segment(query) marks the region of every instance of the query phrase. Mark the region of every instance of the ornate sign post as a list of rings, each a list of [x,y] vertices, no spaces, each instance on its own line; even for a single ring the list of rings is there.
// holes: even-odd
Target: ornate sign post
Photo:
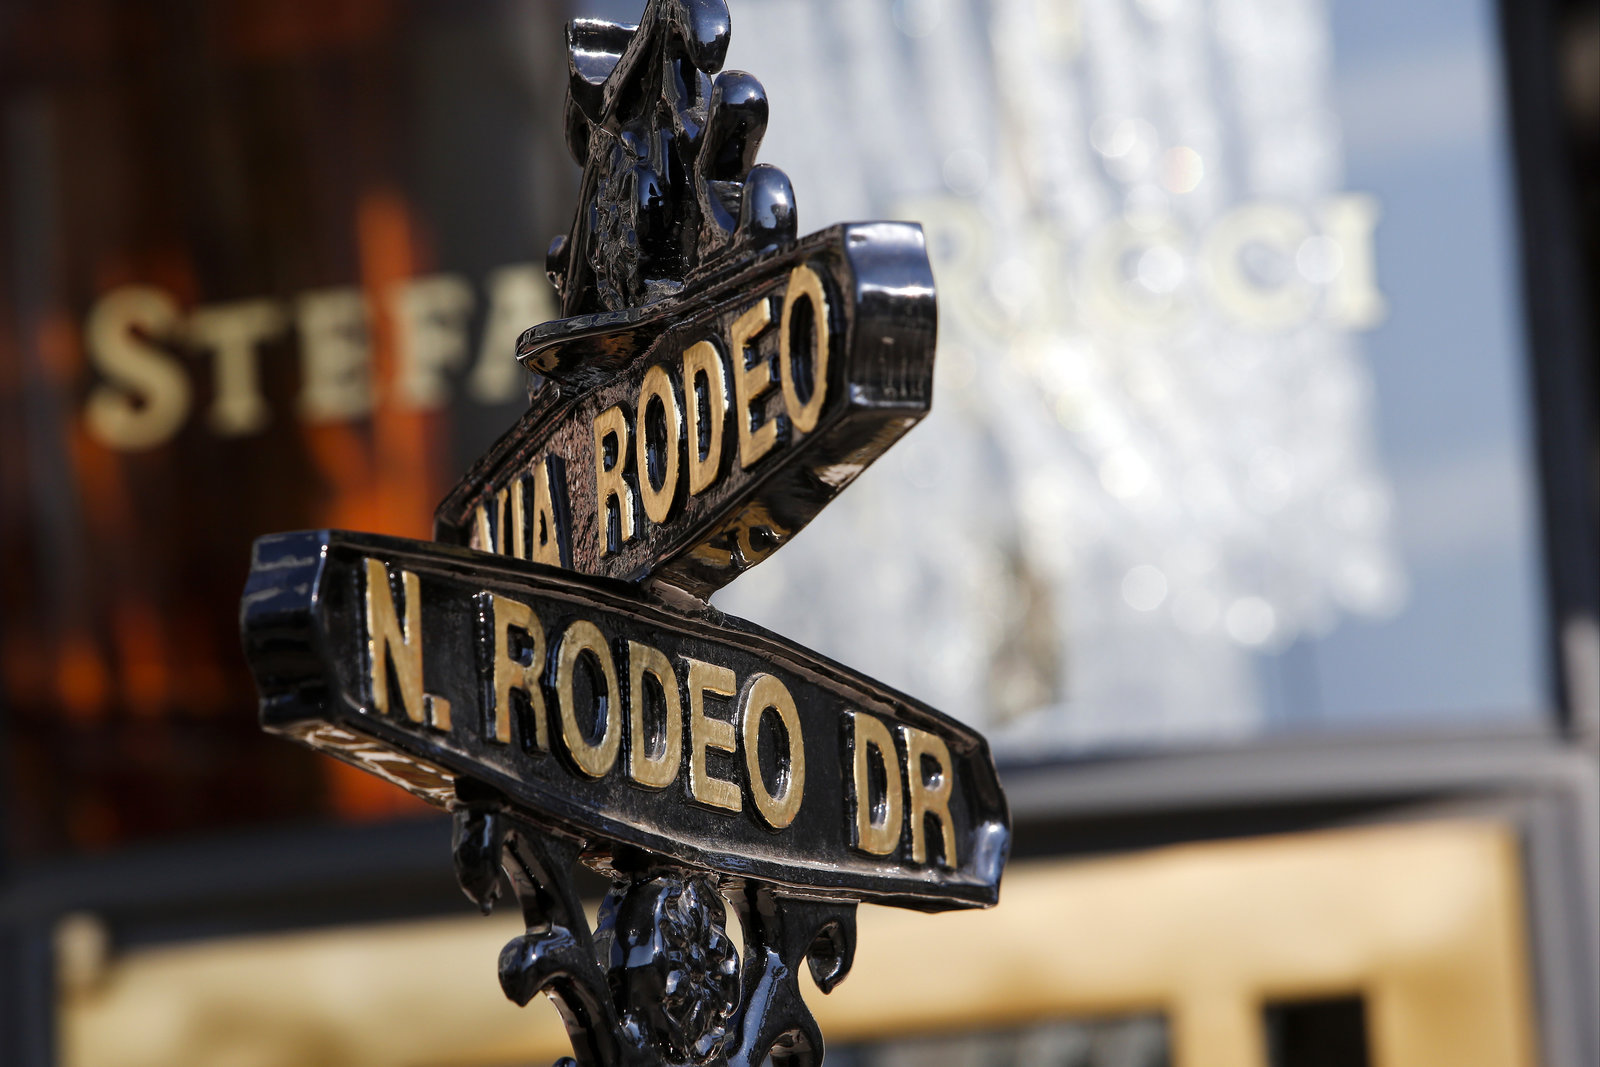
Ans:
[[[802,959],[826,993],[852,966],[858,901],[934,910],[995,904],[1009,839],[1008,812],[985,741],[973,730],[818,655],[709,607],[703,598],[779,547],[929,410],[935,332],[935,292],[919,226],[894,222],[836,227],[798,240],[793,191],[782,171],[753,162],[768,117],[764,94],[754,77],[720,69],[731,29],[724,0],[650,0],[639,28],[582,20],[569,26],[568,142],[584,171],[573,232],[553,243],[548,263],[566,317],[526,331],[516,357],[547,380],[528,411],[438,508],[436,543],[333,531],[273,535],[259,540],[241,610],[245,647],[260,689],[263,727],[369,770],[455,813],[454,858],[462,889],[486,911],[509,883],[528,926],[500,955],[500,984],[519,1005],[544,991],[557,1003],[584,1066],[819,1064],[824,1043],[797,985]],[[613,885],[591,931],[572,884],[578,863],[608,874]],[[738,911],[742,952],[726,933],[724,899]]]

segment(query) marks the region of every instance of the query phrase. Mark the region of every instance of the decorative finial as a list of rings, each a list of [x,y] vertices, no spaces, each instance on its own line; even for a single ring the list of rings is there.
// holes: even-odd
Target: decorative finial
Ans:
[[[1006,801],[984,739],[969,727],[783,638],[717,612],[703,598],[774,553],[929,411],[937,323],[934,284],[920,227],[892,221],[839,225],[797,240],[792,190],[782,171],[754,164],[768,110],[756,79],[721,69],[730,31],[724,0],[650,0],[640,28],[581,20],[569,28],[568,142],[584,169],[577,219],[549,257],[565,317],[524,331],[516,356],[551,383],[440,505],[433,544],[327,530],[259,540],[241,620],[267,729],[353,763],[454,812],[453,858],[463,892],[486,912],[508,888],[527,925],[499,954],[501,989],[518,1005],[544,993],[558,1003],[579,1067],[819,1067],[825,1044],[798,982],[803,969],[826,994],[851,971],[860,901],[933,911],[995,904],[1010,836]],[[574,880],[580,864],[611,879],[611,888],[592,927]]]
[[[584,169],[572,231],[552,243],[546,265],[567,317],[637,307],[677,294],[694,275],[725,257],[794,244],[798,230],[792,185],[781,169],[754,163],[766,127],[769,105],[759,80],[741,71],[721,71],[731,31],[725,0],[649,0],[639,27],[583,18],[568,24],[569,82],[565,121],[568,146]]]

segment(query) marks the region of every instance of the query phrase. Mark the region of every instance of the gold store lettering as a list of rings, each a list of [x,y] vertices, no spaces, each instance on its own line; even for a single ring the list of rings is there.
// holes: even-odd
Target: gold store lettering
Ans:
[[[89,309],[84,327],[87,355],[97,377],[83,410],[84,427],[99,444],[120,451],[141,451],[167,444],[184,428],[207,389],[192,382],[189,356],[210,356],[211,402],[203,421],[216,436],[234,438],[260,434],[274,419],[263,384],[262,363],[279,357],[290,338],[299,350],[300,384],[293,406],[298,419],[311,425],[367,418],[380,403],[397,409],[438,410],[449,403],[458,378],[474,402],[503,405],[522,394],[526,374],[508,355],[526,325],[558,317],[555,296],[542,270],[531,264],[513,264],[491,272],[482,285],[487,300],[480,315],[477,291],[468,279],[451,273],[406,279],[375,294],[350,286],[308,290],[283,299],[259,297],[183,309],[173,295],[151,285],[128,285],[109,290]],[[373,317],[381,315],[392,330],[395,347],[392,375],[379,382],[373,350]]]

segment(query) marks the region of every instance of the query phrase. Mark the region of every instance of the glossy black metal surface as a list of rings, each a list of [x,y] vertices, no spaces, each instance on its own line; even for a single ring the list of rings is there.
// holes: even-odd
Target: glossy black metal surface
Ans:
[[[526,330],[515,355],[540,377],[530,408],[437,509],[435,544],[332,531],[272,535],[258,541],[240,618],[266,729],[366,769],[454,813],[454,863],[462,890],[486,912],[509,885],[528,928],[500,954],[501,988],[520,1005],[543,991],[558,1005],[582,1067],[814,1067],[824,1042],[797,984],[803,961],[824,993],[844,979],[854,958],[858,901],[935,911],[995,904],[1010,839],[1009,813],[986,742],[973,730],[815,653],[710,608],[702,599],[780,547],[929,410],[936,317],[932,275],[919,226],[900,223],[848,224],[797,240],[794,194],[783,172],[754,163],[768,108],[754,77],[720,70],[731,26],[724,0],[650,0],[639,28],[584,20],[569,26],[568,144],[584,171],[574,228],[550,247],[549,270],[567,317]],[[574,887],[580,865],[610,876],[612,886],[592,930]],[[734,947],[726,907],[737,913],[743,944]]]
[[[933,279],[920,225],[884,222],[835,227],[798,241],[795,193],[781,170],[754,162],[766,124],[768,102],[757,79],[721,69],[730,23],[724,0],[651,0],[638,28],[581,20],[569,27],[568,144],[584,172],[573,230],[552,244],[548,266],[567,317],[527,329],[516,353],[542,384],[529,411],[468,474],[436,511],[436,538],[632,581],[654,581],[704,598],[782,545],[925,414],[931,403],[936,314]],[[629,500],[615,501],[582,472],[598,461],[602,417],[617,411],[616,468]],[[548,484],[547,533],[518,518],[516,501]],[[696,377],[690,351],[700,344],[715,350],[716,375]],[[646,462],[630,444],[650,431],[652,417],[661,421]],[[673,411],[651,410],[651,376]],[[688,471],[710,471],[702,485]],[[746,449],[752,427],[761,443]]]
[[[787,249],[745,261],[691,293],[628,312],[550,322],[524,335],[522,350],[555,382],[445,500],[436,514],[437,538],[529,557],[529,547],[507,545],[498,495],[554,459],[559,490],[554,519],[564,566],[626,580],[656,580],[704,597],[779,548],[926,414],[931,404],[935,322],[933,282],[920,227],[898,222],[831,227]],[[583,473],[594,464],[595,417],[619,406],[630,429],[641,421],[637,407],[645,375],[666,368],[683,423],[694,394],[680,370],[684,352],[703,340],[717,348],[727,395],[716,400],[719,439],[706,450],[718,474],[702,492],[689,491],[687,469],[701,447],[684,426],[675,443],[678,483],[662,522],[647,517],[640,498],[642,472],[633,447],[624,448],[619,460],[637,521],[634,536],[617,544],[608,539],[595,479]],[[742,461],[738,420],[744,416],[732,378],[746,369],[770,366],[779,357],[779,313],[753,345],[751,360],[732,355],[727,341],[739,317],[766,301],[778,308],[793,270],[803,264],[811,267],[827,292],[829,349],[820,411],[809,431],[798,430],[788,415],[776,380],[750,407],[750,419],[774,429],[772,448],[748,467]],[[480,507],[490,513],[491,544],[478,537],[473,518]]]
[[[994,903],[1008,836],[1007,811],[986,743],[973,729],[778,636],[709,608],[692,615],[663,608],[623,585],[453,547],[363,534],[324,532],[273,535],[259,541],[244,609],[245,648],[260,686],[264,727],[375,772],[443,807],[460,806],[463,779],[504,807],[582,838],[594,857],[612,841],[735,878],[754,878],[799,892],[834,894],[931,910]],[[737,751],[706,749],[707,775],[738,787],[737,811],[697,800],[690,779],[695,733],[686,721],[678,733],[681,755],[667,785],[641,784],[633,744],[639,721],[658,733],[663,715],[661,680],[628,670],[637,646],[660,650],[671,664],[674,703],[687,721],[694,699],[688,663],[730,670],[735,693],[702,695],[705,716],[732,724],[742,693],[759,674],[779,680],[796,704],[796,756],[804,767],[798,807],[788,824],[775,829],[755,806],[742,737]],[[939,739],[948,749],[955,856],[924,860],[913,859],[913,829],[906,806],[891,851],[877,856],[854,848],[852,720],[867,715],[893,733],[908,727]],[[402,572],[416,577],[424,703],[448,702],[449,725],[439,729],[417,708],[375,708],[364,601],[367,561],[380,561],[398,594]],[[578,763],[563,732],[556,668],[562,637],[580,623],[593,623],[608,644],[618,689],[601,698],[595,678],[579,679],[585,742],[616,730],[616,743],[603,774]],[[486,616],[488,597],[530,606],[543,643],[538,710],[527,700],[510,709],[509,740],[495,740],[494,648],[505,641]],[[762,730],[761,767],[769,774],[777,761],[770,733]],[[903,736],[895,738],[902,772],[911,774]]]

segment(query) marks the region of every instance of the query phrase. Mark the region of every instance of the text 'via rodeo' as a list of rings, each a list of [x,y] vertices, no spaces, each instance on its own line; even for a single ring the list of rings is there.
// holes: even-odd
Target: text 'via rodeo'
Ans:
[[[635,394],[600,410],[592,419],[592,493],[571,494],[565,480],[569,457],[553,453],[537,458],[492,499],[475,506],[471,543],[477,548],[553,565],[565,565],[566,536],[575,528],[568,510],[577,499],[593,507],[599,557],[613,555],[641,534],[640,509],[652,524],[672,521],[685,501],[713,489],[727,472],[725,437],[731,415],[739,471],[755,466],[784,441],[781,424],[791,433],[810,434],[821,420],[829,392],[830,309],[822,276],[807,263],[790,270],[783,292],[762,296],[730,321],[724,337],[705,337],[645,369]],[[781,395],[781,413],[767,414],[767,398],[776,384]],[[776,375],[772,350],[762,343],[776,329]]]

